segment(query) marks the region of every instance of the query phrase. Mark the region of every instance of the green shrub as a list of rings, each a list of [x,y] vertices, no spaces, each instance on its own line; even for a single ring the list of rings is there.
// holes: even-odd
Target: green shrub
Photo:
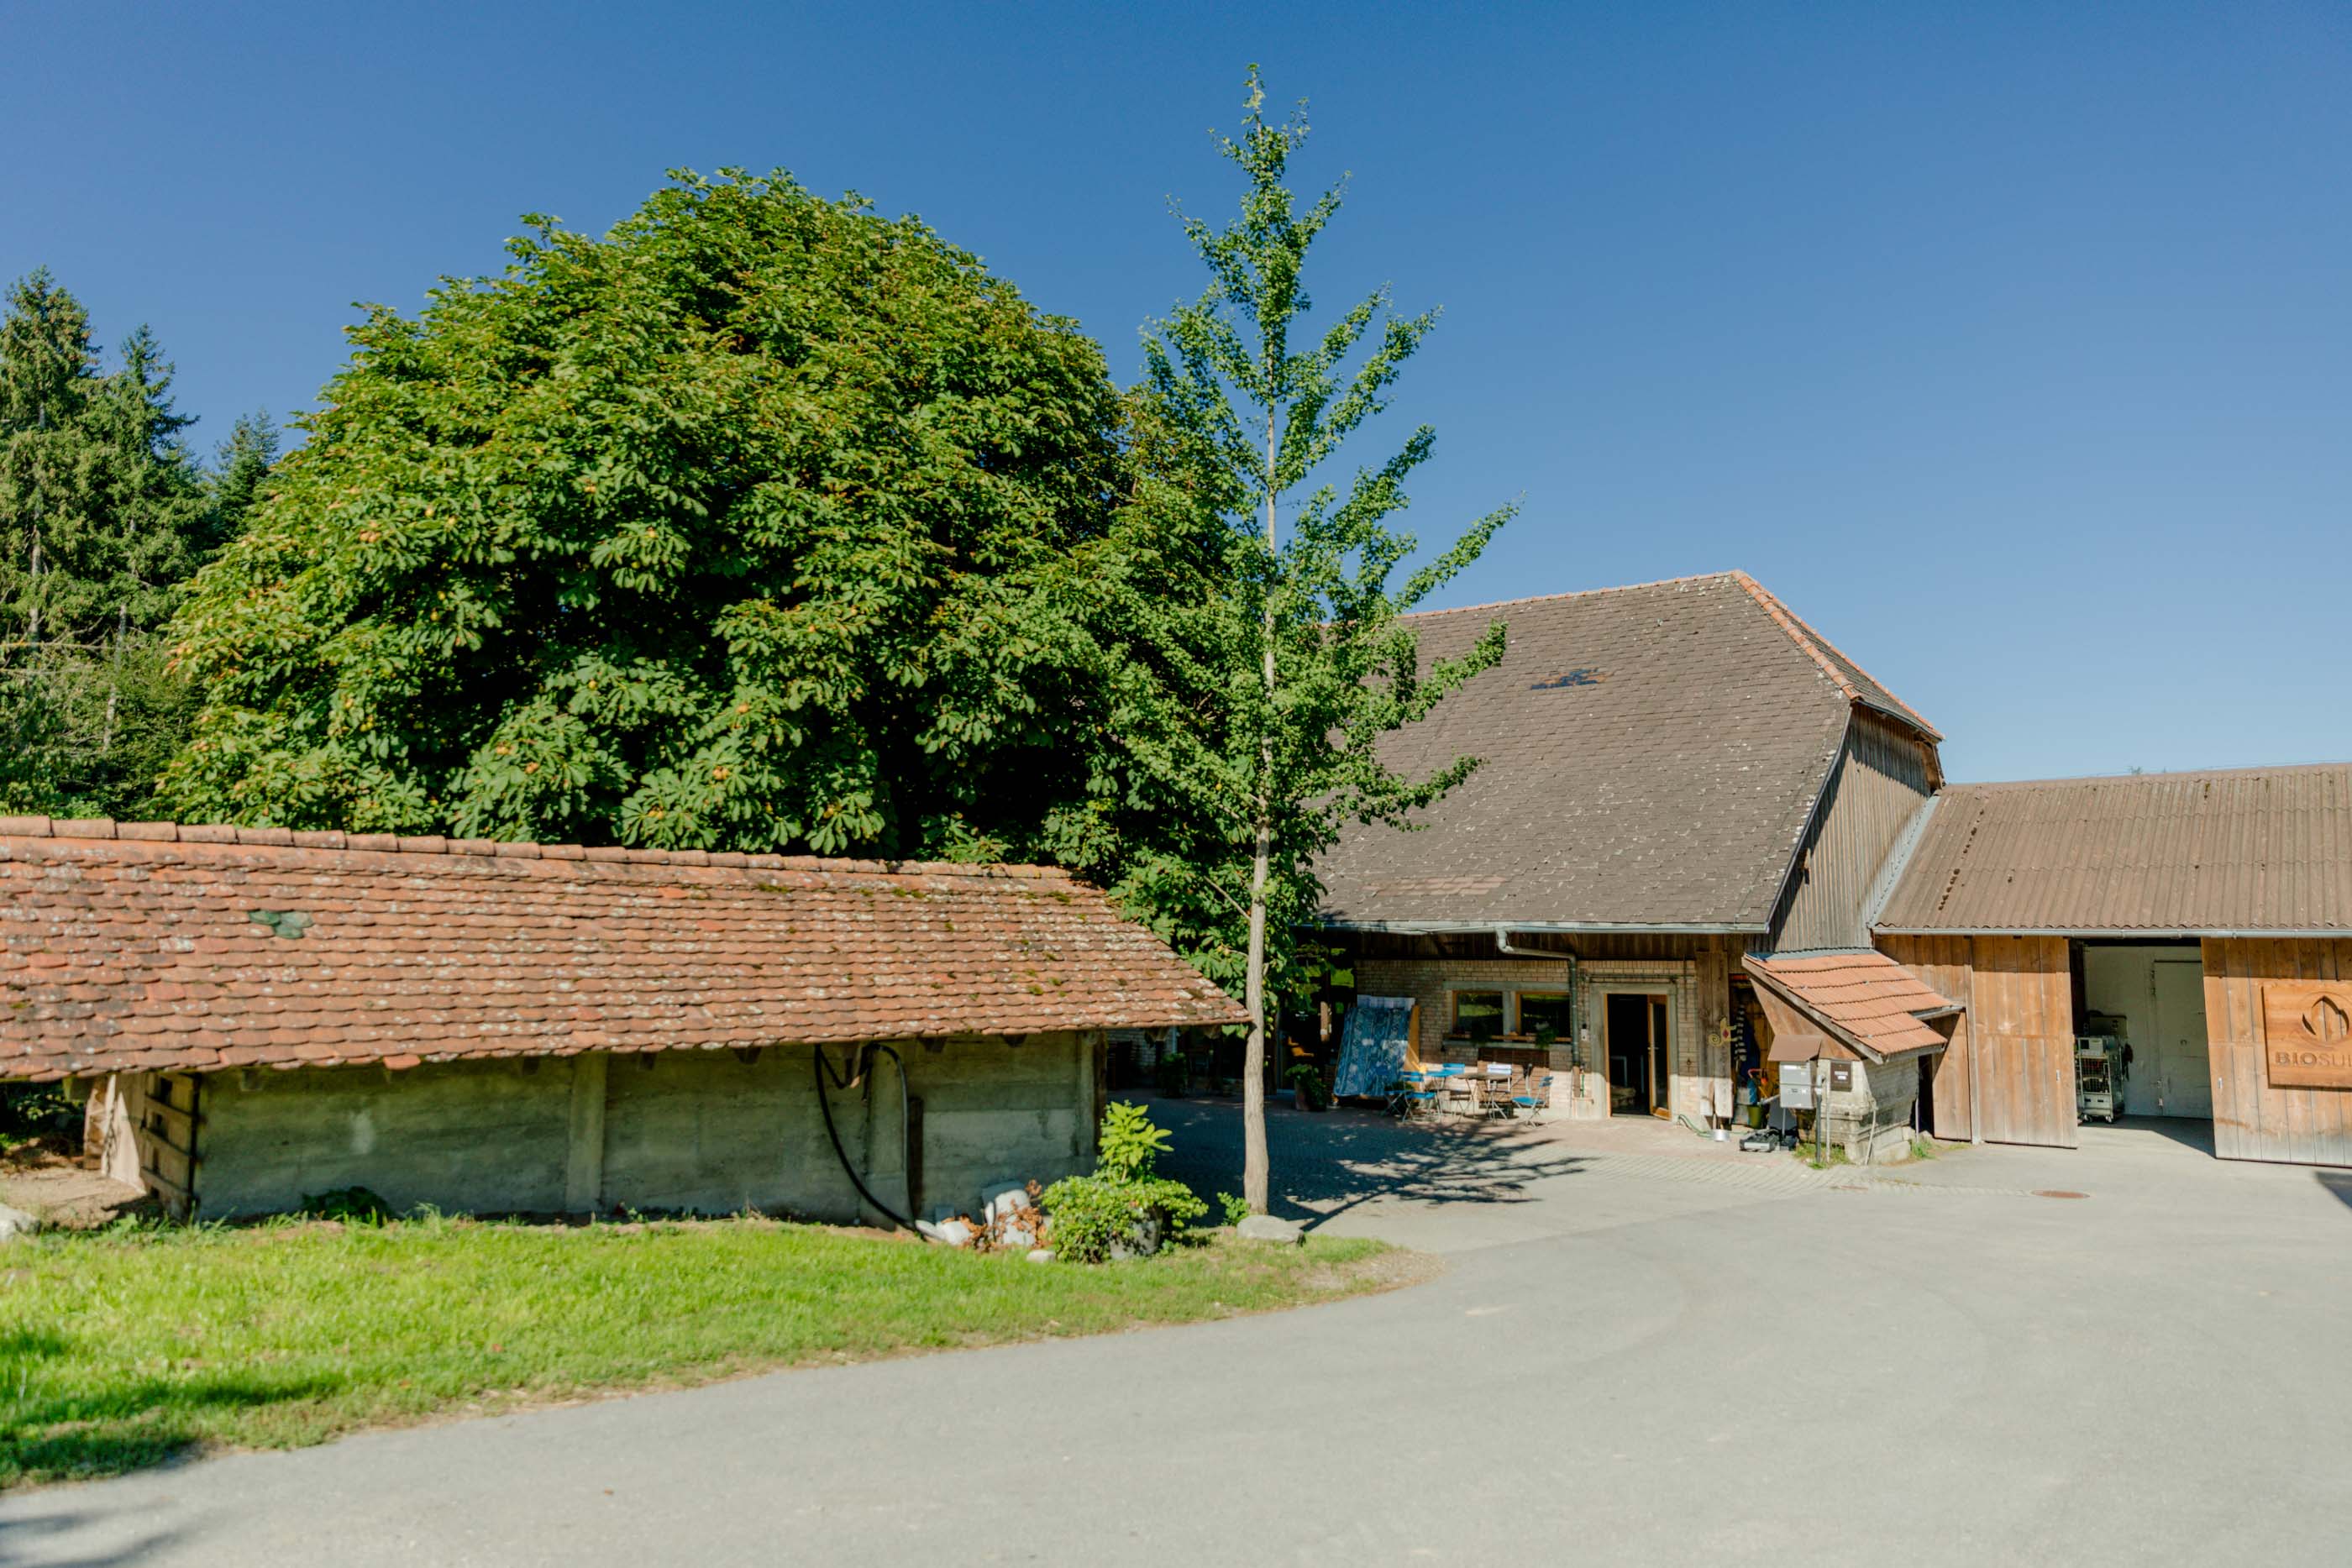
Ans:
[[[1224,1224],[1229,1227],[1238,1226],[1251,1212],[1244,1198],[1229,1192],[1222,1192],[1217,1195],[1217,1200],[1223,1213]]]
[[[0,1151],[42,1136],[70,1134],[79,1129],[83,1115],[82,1108],[68,1099],[55,1084],[0,1086]]]
[[[1170,1134],[1151,1122],[1143,1107],[1128,1102],[1113,1102],[1107,1106],[1099,1129],[1097,1175],[1116,1182],[1144,1181],[1156,1176],[1157,1159],[1171,1149]]]
[[[384,1199],[364,1186],[351,1186],[318,1195],[304,1195],[299,1213],[308,1218],[372,1225],[382,1224],[393,1218],[393,1212]]]
[[[1107,1107],[1099,1132],[1097,1166],[1093,1175],[1066,1178],[1046,1188],[1039,1200],[1047,1220],[1047,1243],[1061,1260],[1101,1263],[1123,1249],[1149,1254],[1165,1240],[1181,1236],[1191,1222],[1207,1213],[1207,1206],[1182,1183],[1156,1175],[1157,1159],[1170,1148],[1170,1134],[1151,1123],[1141,1106],[1117,1101]]]

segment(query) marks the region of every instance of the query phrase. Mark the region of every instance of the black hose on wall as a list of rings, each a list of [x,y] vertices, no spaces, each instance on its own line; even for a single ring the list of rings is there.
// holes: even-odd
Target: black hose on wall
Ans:
[[[910,1119],[908,1103],[908,1090],[904,1061],[895,1049],[884,1043],[860,1047],[856,1054],[856,1071],[847,1076],[835,1076],[822,1045],[812,1048],[816,1092],[828,1136],[839,1164],[863,1198],[873,1208],[902,1228],[924,1234],[912,1219],[887,1207],[873,1194],[849,1159],[839,1136],[830,1107],[827,1080],[832,1079],[834,1086],[845,1089],[866,1076],[875,1053],[887,1054],[893,1061],[900,1082],[902,1107],[902,1159],[912,1159],[912,1151],[905,1148]]]

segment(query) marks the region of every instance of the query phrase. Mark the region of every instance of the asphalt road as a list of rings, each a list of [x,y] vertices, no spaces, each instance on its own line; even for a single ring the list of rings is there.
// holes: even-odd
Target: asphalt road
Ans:
[[[0,1500],[0,1564],[425,1564],[1384,1563],[2340,1563],[2352,1559],[2352,1186],[2306,1169],[2220,1165],[2152,1132],[2097,1133],[2084,1152],[1963,1152],[1924,1166],[1911,1186],[1869,1187],[1780,1166],[1525,1136],[1434,1138],[1354,1117],[1276,1117],[1296,1207],[1448,1253],[1433,1283],[1300,1313],[752,1379],[695,1391],[360,1437],[299,1453],[244,1456]],[[1192,1158],[1213,1166],[1233,1136],[1228,1108],[1174,1111]]]

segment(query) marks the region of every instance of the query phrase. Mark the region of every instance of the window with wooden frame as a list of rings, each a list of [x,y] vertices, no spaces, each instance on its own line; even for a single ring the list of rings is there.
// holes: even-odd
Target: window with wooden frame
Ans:
[[[1506,995],[1502,991],[1459,990],[1453,993],[1454,1016],[1451,1034],[1479,1042],[1492,1041],[1504,1032]]]
[[[1532,1038],[1538,1046],[1547,1046],[1570,1040],[1571,1033],[1571,998],[1565,991],[1521,991],[1517,994],[1517,1033]]]

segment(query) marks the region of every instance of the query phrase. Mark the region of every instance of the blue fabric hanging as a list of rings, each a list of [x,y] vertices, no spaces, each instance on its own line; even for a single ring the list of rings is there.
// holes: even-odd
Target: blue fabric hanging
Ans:
[[[1410,1022],[1414,1003],[1411,998],[1359,997],[1347,1012],[1333,1089],[1335,1096],[1382,1096],[1405,1071]]]

